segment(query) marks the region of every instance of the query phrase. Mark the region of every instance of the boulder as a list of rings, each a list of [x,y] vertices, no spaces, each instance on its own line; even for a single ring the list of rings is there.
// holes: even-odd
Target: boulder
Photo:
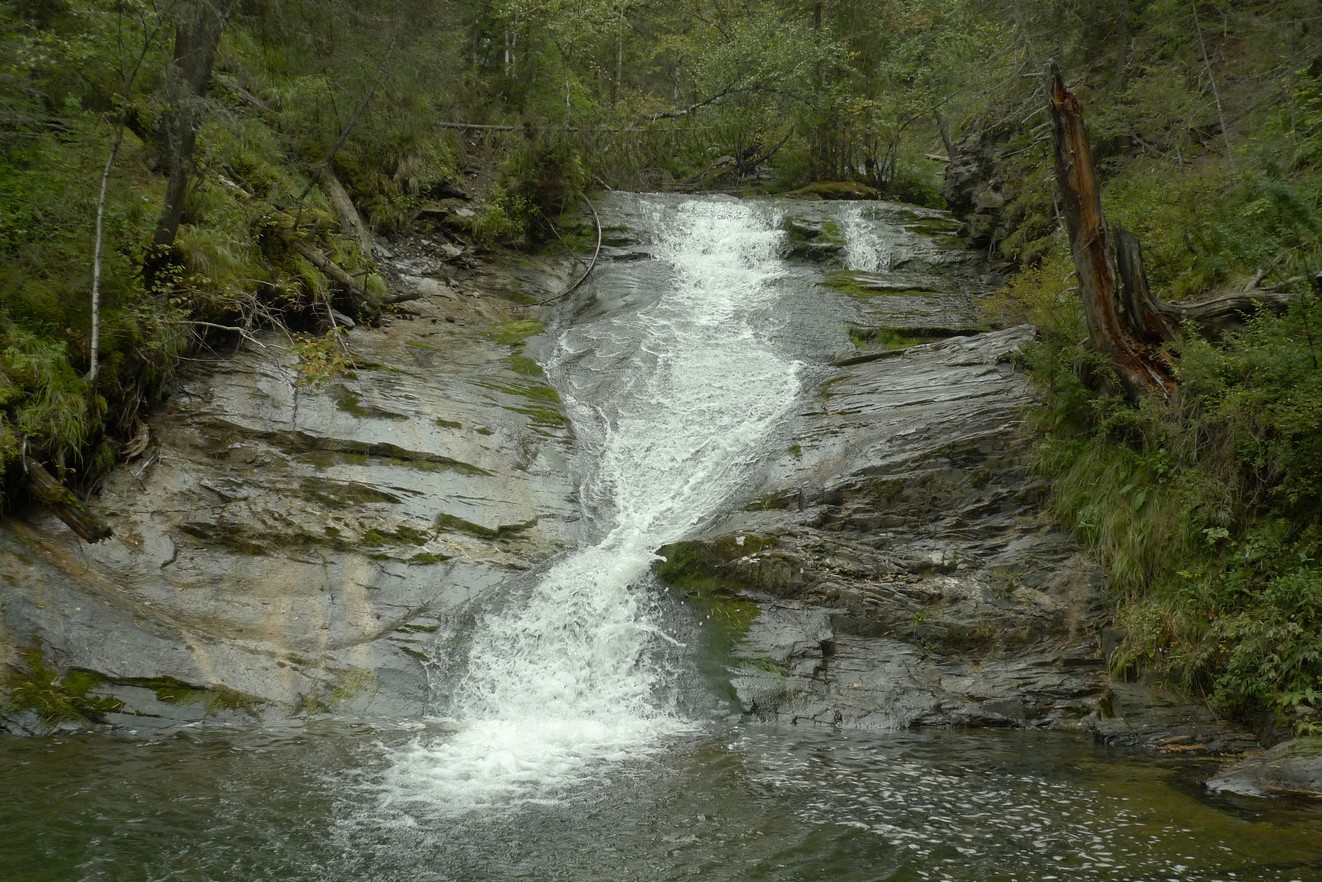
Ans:
[[[1315,736],[1287,741],[1259,754],[1251,756],[1232,765],[1207,782],[1209,791],[1252,796],[1291,796],[1322,800],[1322,737]]]

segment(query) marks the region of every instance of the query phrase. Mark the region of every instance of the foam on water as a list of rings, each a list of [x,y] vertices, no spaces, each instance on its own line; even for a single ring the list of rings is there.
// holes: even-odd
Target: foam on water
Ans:
[[[603,532],[599,542],[560,559],[528,593],[515,590],[506,604],[487,610],[471,636],[468,663],[449,709],[458,731],[440,738],[419,739],[396,755],[385,781],[387,799],[454,810],[551,798],[561,788],[590,778],[604,761],[643,755],[692,726],[669,700],[668,671],[659,649],[676,642],[663,629],[645,578],[657,547],[686,536],[746,481],[760,444],[799,394],[798,365],[776,355],[756,335],[748,320],[774,303],[780,266],[775,217],[735,201],[697,200],[676,206],[657,201],[653,207],[655,254],[669,265],[669,281],[651,302],[568,329],[548,370],[559,382],[581,443],[595,460],[582,491],[587,513]]]

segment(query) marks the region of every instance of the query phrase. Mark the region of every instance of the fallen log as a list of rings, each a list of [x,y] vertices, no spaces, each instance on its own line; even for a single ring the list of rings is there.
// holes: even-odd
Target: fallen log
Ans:
[[[285,238],[291,248],[306,259],[316,268],[324,274],[346,294],[357,301],[355,305],[359,309],[372,314],[378,314],[384,304],[368,291],[366,287],[319,249],[306,241],[288,234]]]
[[[1190,325],[1202,336],[1214,339],[1222,337],[1226,332],[1242,326],[1254,315],[1263,309],[1282,314],[1297,297],[1292,291],[1257,287],[1265,273],[1261,273],[1246,290],[1220,293],[1197,301],[1181,302],[1161,301],[1153,296],[1148,287],[1141,247],[1138,238],[1129,231],[1116,227],[1116,249],[1125,312],[1137,336],[1150,345],[1159,345],[1179,338],[1183,327]]]
[[[28,486],[33,496],[53,510],[55,514],[81,538],[91,543],[103,541],[112,535],[111,528],[94,515],[80,499],[38,462],[25,455],[22,461],[28,477]]]
[[[333,171],[328,167],[321,167],[316,174],[339,219],[343,234],[358,245],[361,255],[365,258],[370,258],[373,252],[374,240],[348,192]]]
[[[1282,314],[1299,297],[1292,292],[1258,288],[1243,292],[1224,293],[1201,301],[1187,303],[1161,302],[1160,307],[1167,317],[1178,322],[1190,322],[1202,334],[1210,338],[1218,338],[1228,331],[1241,326],[1256,313],[1264,309]]]
[[[412,291],[394,295],[386,298],[381,301],[382,305],[395,305],[418,300],[423,298],[424,294],[419,291]]]

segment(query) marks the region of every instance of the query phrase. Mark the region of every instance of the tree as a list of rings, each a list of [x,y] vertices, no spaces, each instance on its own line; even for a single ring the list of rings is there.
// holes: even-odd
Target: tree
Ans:
[[[1138,238],[1117,227],[1113,235],[1103,213],[1098,179],[1079,100],[1066,89],[1059,67],[1051,61],[1044,78],[1053,137],[1056,175],[1091,346],[1114,370],[1127,396],[1135,402],[1154,392],[1168,398],[1178,387],[1167,346],[1179,340],[1181,322],[1191,322],[1212,333],[1265,305],[1283,310],[1292,298],[1289,293],[1257,289],[1222,296],[1194,304],[1178,305],[1161,302],[1151,295]]]
[[[99,355],[101,320],[101,285],[105,231],[105,220],[111,175],[129,122],[124,118],[125,108],[115,106],[112,110],[114,132],[110,149],[101,176],[96,211],[90,317],[89,367],[86,378],[89,383],[97,379],[100,362]],[[140,9],[138,22],[142,41],[140,50],[123,74],[120,92],[114,99],[126,106],[130,106],[132,91],[139,74],[157,37],[161,24],[160,20]],[[118,15],[123,18],[126,10],[120,8]]]
[[[172,61],[167,69],[163,95],[166,109],[158,132],[158,162],[168,175],[164,205],[153,236],[153,245],[159,249],[169,248],[173,243],[184,214],[185,199],[198,132],[201,126],[203,102],[210,83],[214,59],[224,26],[238,0],[182,0],[175,9],[175,43]]]

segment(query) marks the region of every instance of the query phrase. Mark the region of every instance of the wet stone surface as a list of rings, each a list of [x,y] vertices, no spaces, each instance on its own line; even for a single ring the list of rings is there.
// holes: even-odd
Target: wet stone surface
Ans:
[[[353,363],[347,373],[317,384],[300,375],[297,357],[279,336],[193,367],[151,424],[152,442],[142,457],[116,470],[92,504],[116,531],[109,542],[85,546],[51,516],[35,513],[0,525],[0,660],[16,671],[31,667],[33,649],[52,671],[77,671],[98,701],[93,718],[132,728],[326,714],[387,719],[418,717],[429,701],[425,658],[435,633],[462,619],[469,605],[514,572],[532,567],[576,541],[579,528],[572,467],[572,439],[557,397],[526,353],[529,312],[515,304],[558,291],[564,273],[531,265],[465,274],[458,290],[451,284],[456,271],[423,245],[401,260],[403,284],[430,291],[378,329],[355,329],[346,335]],[[19,733],[52,728],[31,711],[0,716],[0,726]]]

